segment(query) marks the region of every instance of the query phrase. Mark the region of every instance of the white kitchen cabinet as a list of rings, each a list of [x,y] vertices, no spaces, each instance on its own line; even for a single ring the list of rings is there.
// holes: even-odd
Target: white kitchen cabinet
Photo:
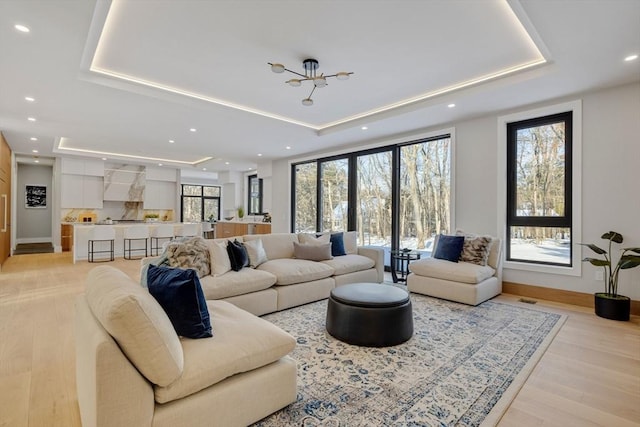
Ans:
[[[146,181],[162,181],[177,182],[177,171],[176,169],[161,167],[154,167],[146,166]]]
[[[62,158],[62,163],[61,170],[63,174],[81,175],[88,176],[95,176],[104,177],[104,161],[98,160],[83,160],[71,158]]]
[[[146,189],[144,199],[144,209],[159,209],[174,210],[176,206],[177,187],[175,182],[161,181],[151,181],[147,180],[146,185]]]
[[[66,174],[62,174],[61,179],[61,184],[62,188],[61,195],[61,208],[103,208],[103,178],[96,176],[87,176]]]

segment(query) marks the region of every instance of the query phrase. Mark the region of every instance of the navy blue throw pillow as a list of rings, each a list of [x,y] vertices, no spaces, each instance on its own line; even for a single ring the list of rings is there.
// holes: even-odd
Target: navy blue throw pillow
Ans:
[[[346,255],[346,249],[345,251],[343,232],[339,232],[337,233],[332,233],[330,236],[331,249],[331,253],[332,257],[341,256]],[[318,237],[323,234],[319,233],[315,235]]]
[[[148,269],[147,276],[148,289],[152,296],[156,299],[167,314],[178,335],[189,338],[205,338],[213,336],[209,313],[199,279],[195,270],[164,267],[151,264]]]
[[[249,259],[248,254],[245,247],[236,239],[235,241],[228,241],[227,247],[227,251],[230,261],[232,271],[239,271],[243,268],[249,266]]]
[[[433,258],[442,259],[450,261],[457,263],[463,248],[464,242],[464,236],[458,236],[442,235],[442,233],[439,237],[435,253],[434,252]]]
[[[343,233],[339,232],[340,233],[332,233],[330,237],[331,246],[332,250],[332,257],[338,256],[342,256],[346,255],[346,251],[344,246],[344,242]]]

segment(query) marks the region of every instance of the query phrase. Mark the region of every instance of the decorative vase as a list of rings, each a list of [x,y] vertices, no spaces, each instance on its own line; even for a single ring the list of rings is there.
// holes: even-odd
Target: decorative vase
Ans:
[[[630,320],[630,298],[622,295],[612,296],[611,294],[601,293],[595,293],[594,297],[595,308],[595,312],[597,316],[613,320],[626,321]]]

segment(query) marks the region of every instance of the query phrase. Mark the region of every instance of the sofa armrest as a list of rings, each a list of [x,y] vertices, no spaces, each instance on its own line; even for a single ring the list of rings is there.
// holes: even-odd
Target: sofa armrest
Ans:
[[[119,346],[93,315],[84,295],[79,295],[76,300],[75,329],[76,357],[76,377],[78,401],[83,426],[117,427],[125,425],[151,426],[155,405],[153,388],[149,382],[142,376],[121,351]]]
[[[357,247],[358,255],[365,256],[373,260],[375,264],[374,267],[376,269],[378,277],[378,282],[381,283],[384,281],[384,253],[383,249],[378,247],[365,246],[363,247]]]

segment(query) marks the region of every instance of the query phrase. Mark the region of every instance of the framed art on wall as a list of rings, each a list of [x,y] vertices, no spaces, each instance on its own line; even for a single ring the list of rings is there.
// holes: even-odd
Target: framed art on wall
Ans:
[[[25,208],[46,208],[46,186],[26,185],[25,200]]]

